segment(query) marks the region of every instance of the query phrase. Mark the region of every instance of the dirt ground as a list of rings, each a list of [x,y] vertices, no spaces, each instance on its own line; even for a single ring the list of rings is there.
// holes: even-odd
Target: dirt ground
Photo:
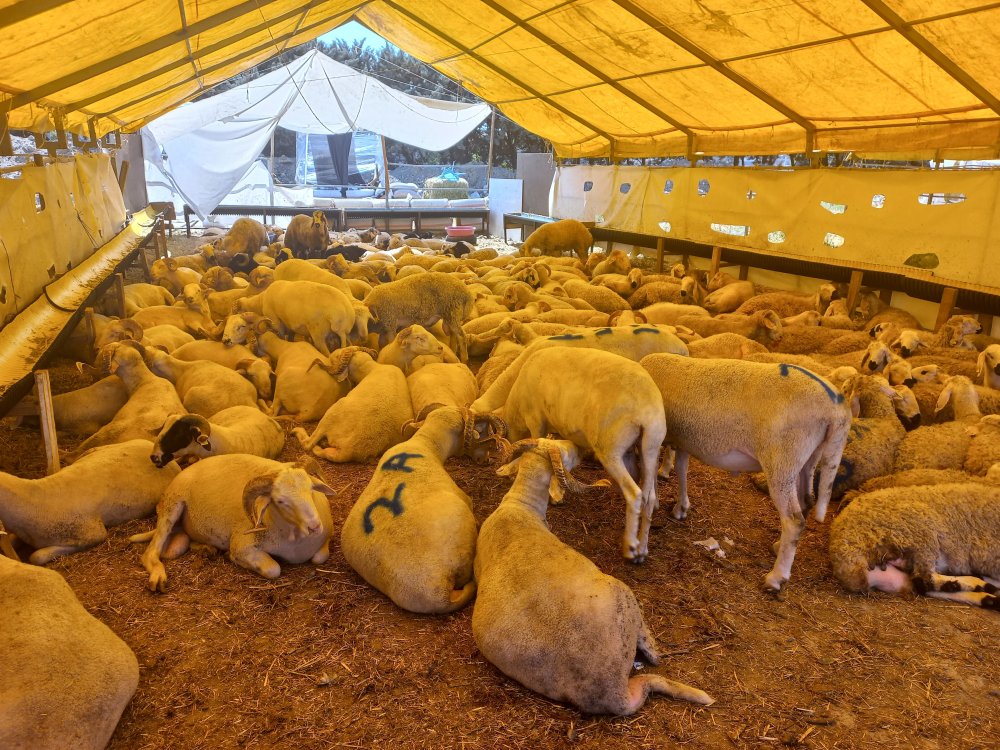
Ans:
[[[140,662],[140,685],[109,746],[115,749],[234,748],[601,748],[756,748],[790,746],[817,748],[1000,748],[1000,622],[995,613],[927,599],[845,595],[831,575],[826,554],[828,524],[811,523],[802,538],[791,581],[780,601],[763,593],[759,585],[772,560],[770,546],[777,536],[777,516],[768,498],[754,489],[746,476],[735,477],[692,461],[690,480],[692,510],[686,522],[672,521],[667,511],[676,491],[676,480],[660,483],[661,502],[646,564],[631,566],[618,553],[625,509],[618,492],[600,488],[549,510],[551,531],[633,589],[665,656],[658,672],[704,689],[718,700],[709,709],[654,696],[635,717],[592,717],[537,696],[494,669],[477,651],[470,629],[471,607],[447,617],[418,616],[400,610],[356,575],[343,559],[336,532],[327,564],[287,566],[273,583],[239,568],[221,555],[199,548],[167,564],[169,592],[155,596],[145,589],[140,546],[129,546],[127,536],[153,527],[151,518],[114,529],[106,543],[50,565],[64,575],[85,606],[131,646]],[[45,471],[38,431],[6,425],[0,428],[0,469],[34,478]],[[447,464],[455,480],[471,497],[480,523],[497,506],[511,482],[460,458]],[[330,502],[337,530],[372,474],[373,466],[321,462],[328,482],[340,492]],[[66,362],[53,369],[56,392],[84,384]],[[732,540],[724,560],[693,543],[709,537]],[[602,477],[600,467],[587,464],[575,473],[587,482]],[[285,456],[295,458],[300,449],[291,438]]]

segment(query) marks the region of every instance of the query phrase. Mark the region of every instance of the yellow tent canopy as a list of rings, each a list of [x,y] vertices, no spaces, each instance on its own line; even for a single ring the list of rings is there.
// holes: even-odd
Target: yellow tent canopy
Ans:
[[[7,114],[8,127],[44,131],[61,115],[65,128],[85,133],[92,124],[99,135],[116,129],[133,130],[223,80],[282,51],[326,33],[352,17],[493,104],[513,120],[552,142],[558,155],[618,158],[692,153],[741,154],[851,150],[917,156],[995,157],[1000,146],[1000,3],[921,0],[513,0],[372,0],[368,2],[304,0],[0,0],[0,116]]]

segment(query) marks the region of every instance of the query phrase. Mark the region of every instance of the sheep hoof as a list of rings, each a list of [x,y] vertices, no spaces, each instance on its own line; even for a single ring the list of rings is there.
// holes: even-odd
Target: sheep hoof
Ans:
[[[672,509],[671,514],[673,518],[679,521],[685,519],[687,515],[687,510],[679,501],[675,503]]]
[[[781,596],[782,586],[787,580],[776,573],[772,571],[765,576],[764,583],[764,590],[775,595],[779,601],[782,600]]]
[[[151,572],[147,586],[152,593],[165,593],[166,589],[166,582],[167,578],[165,570]]]

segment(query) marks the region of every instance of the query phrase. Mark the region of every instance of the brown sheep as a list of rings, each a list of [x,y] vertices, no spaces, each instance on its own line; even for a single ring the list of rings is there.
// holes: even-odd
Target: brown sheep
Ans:
[[[323,258],[329,242],[329,227],[325,214],[317,209],[311,216],[301,214],[292,218],[284,236],[284,245],[289,248],[297,258]]]
[[[267,232],[263,224],[250,218],[242,217],[235,221],[232,227],[226,235],[212,243],[216,262],[226,265],[237,253],[245,253],[251,257],[268,243]]]
[[[538,249],[542,255],[561,256],[567,249],[575,252],[580,259],[585,261],[589,250],[593,243],[592,234],[581,222],[571,219],[566,219],[543,225],[531,233],[520,248],[520,255],[531,255],[533,250]]]

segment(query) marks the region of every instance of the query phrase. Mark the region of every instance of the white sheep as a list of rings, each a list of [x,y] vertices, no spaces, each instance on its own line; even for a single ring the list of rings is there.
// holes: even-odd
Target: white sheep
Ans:
[[[658,324],[675,325],[681,317],[694,315],[706,318],[710,317],[710,313],[702,307],[689,304],[677,304],[669,302],[659,302],[642,308],[641,311],[645,316],[648,322],[652,324]]]
[[[822,284],[815,294],[809,295],[787,291],[781,292],[770,292],[756,295],[745,302],[736,310],[737,313],[749,315],[764,310],[772,310],[777,313],[780,318],[791,317],[808,310],[814,310],[820,313],[824,313],[831,301],[838,299],[841,295],[839,290],[834,284]]]
[[[473,571],[477,527],[470,498],[455,484],[442,464],[450,457],[480,451],[491,442],[490,432],[498,430],[497,420],[486,417],[476,418],[459,408],[442,408],[432,413],[410,439],[382,454],[371,480],[349,512],[341,530],[341,548],[348,563],[365,580],[405,610],[422,613],[447,613],[461,608],[474,598],[476,588]]]
[[[0,746],[8,750],[102,750],[109,742],[123,712],[139,683],[139,664],[133,652],[118,636],[85,609],[61,574],[52,570],[25,565],[0,555],[0,730]]]
[[[353,296],[351,287],[347,281],[331,271],[319,267],[305,260],[295,258],[281,263],[275,269],[273,276],[275,281],[281,280],[288,281],[310,281],[331,286],[349,297]]]
[[[285,442],[285,432],[280,424],[256,408],[247,406],[233,406],[215,413],[211,421],[197,414],[176,414],[169,417],[154,442],[150,458],[154,464],[161,467],[176,459],[187,458],[203,459],[209,456],[240,453],[275,459],[280,456]]]
[[[170,353],[187,343],[195,341],[194,337],[189,333],[180,329],[173,325],[166,324],[153,326],[145,329],[140,340],[141,345],[154,347]]]
[[[183,302],[183,306],[156,306],[144,308],[136,312],[130,319],[141,325],[144,329],[164,325],[172,325],[199,338],[210,338],[215,332],[217,327],[210,315],[205,289],[196,284],[185,285],[177,300]]]
[[[498,470],[498,474],[517,477],[499,506],[483,524],[477,544],[475,572],[479,588],[472,617],[473,636],[482,655],[509,677],[553,700],[569,702],[585,713],[633,714],[652,692],[707,705],[714,700],[703,691],[652,673],[630,676],[637,651],[651,665],[659,665],[659,647],[630,588],[619,580],[603,574],[590,560],[558,539],[548,528],[546,514],[550,495],[560,500],[566,489],[580,486],[568,472],[579,462],[579,454],[572,442],[541,440],[518,446],[512,461]]]
[[[196,270],[182,266],[176,258],[163,258],[155,261],[150,268],[150,274],[153,282],[165,288],[174,296],[179,295],[185,286],[192,283],[196,284],[200,282],[201,274]]]
[[[121,379],[114,375],[110,375],[84,388],[53,396],[52,400],[54,416],[57,429],[82,438],[88,437],[110,422],[118,412],[128,401],[129,393]]]
[[[182,361],[193,362],[201,360],[211,361],[233,370],[244,376],[254,385],[260,398],[269,401],[273,394],[272,378],[274,374],[270,365],[267,361],[257,356],[254,352],[244,345],[227,345],[219,341],[199,340],[183,345],[171,352],[171,356]]]
[[[747,315],[728,314],[724,316],[709,318],[698,315],[680,317],[675,325],[685,327],[704,337],[725,333],[735,333],[767,346],[780,341],[782,337],[782,325],[778,314],[770,310],[766,310]]]
[[[735,280],[722,286],[708,294],[702,302],[702,306],[712,314],[733,312],[754,295],[756,291],[754,283],[748,281]]]
[[[43,565],[58,557],[93,547],[107,539],[107,528],[150,515],[165,488],[180,471],[175,463],[159,471],[149,461],[152,444],[149,440],[135,439],[94,449],[54,474],[33,480],[23,479],[0,472],[0,522],[14,535],[36,549],[29,558],[33,564]]]
[[[400,369],[391,365],[382,365],[375,362],[371,351],[354,346],[334,353],[329,362],[317,361],[316,366],[324,369],[338,380],[349,380],[354,386],[352,390],[328,409],[310,436],[302,427],[293,428],[292,434],[296,436],[304,450],[334,462],[370,461],[402,440],[401,431],[403,425],[414,417],[405,377]]]
[[[1000,488],[976,482],[964,482],[916,486],[892,487],[857,496],[834,520],[830,532],[829,555],[834,574],[848,591],[860,592],[875,589],[893,593],[911,591],[1000,611],[1000,546],[996,543],[1000,530]]]
[[[209,418],[219,411],[237,405],[257,407],[257,388],[237,372],[217,363],[205,360],[184,361],[155,349],[145,349],[145,356],[150,370],[174,385],[184,407],[175,412],[190,412]]]
[[[435,356],[441,361],[458,363],[458,358],[451,350],[440,342],[428,331],[420,325],[411,325],[399,331],[393,340],[379,351],[377,361],[381,364],[388,364],[396,366],[406,374],[410,373],[412,360],[419,356]]]
[[[982,376],[982,386],[994,389],[1000,389],[1000,344],[992,344],[984,349],[979,355],[977,362],[977,376]]]
[[[730,360],[706,360],[656,353],[639,362],[652,376],[661,393],[666,418],[667,444],[675,450],[679,495],[671,514],[678,520],[685,517],[689,508],[686,474],[689,454],[708,464],[732,472],[765,471],[772,500],[782,521],[776,561],[764,580],[767,588],[777,591],[789,578],[799,536],[806,525],[804,515],[815,500],[815,518],[823,521],[851,422],[851,411],[842,393],[832,384],[804,368],[787,364],[770,364]],[[814,475],[819,468],[818,494],[814,488]]]
[[[127,316],[131,315],[143,308],[160,305],[173,305],[175,300],[173,294],[163,286],[144,283],[132,283],[124,286],[124,311]]]
[[[721,333],[687,342],[690,357],[712,358],[744,359],[753,354],[764,354],[768,352],[766,346],[736,333]]]
[[[972,437],[967,428],[980,421],[979,395],[972,382],[964,376],[953,376],[947,382],[937,399],[936,412],[941,412],[950,401],[953,405],[955,421],[921,427],[908,433],[900,443],[895,457],[894,468],[896,472],[919,468],[938,469],[961,468]]]
[[[508,427],[511,440],[544,437],[552,431],[572,441],[583,451],[592,451],[623,494],[626,508],[622,550],[624,556],[634,562],[642,562],[648,554],[648,536],[652,514],[657,506],[656,487],[657,461],[666,430],[661,399],[655,383],[640,365],[614,354],[596,349],[546,348],[534,351],[529,347],[526,358],[500,412]],[[638,467],[634,462],[632,451],[638,451]],[[639,477],[638,484],[629,470]]]
[[[688,354],[688,348],[675,334],[673,327],[652,325],[606,327],[587,331],[564,333],[533,341],[473,404],[471,409],[478,413],[490,412],[501,407],[504,403],[512,385],[517,378],[522,365],[533,352],[543,348],[560,347],[599,349],[636,361],[649,354],[667,352],[678,354]]]
[[[227,552],[232,562],[272,580],[280,575],[282,569],[274,557],[293,563],[324,563],[329,555],[328,547],[333,528],[327,497],[336,493],[320,479],[314,462],[303,464],[283,463],[245,453],[209,457],[186,469],[167,486],[157,509],[157,524],[154,531],[130,537],[131,542],[150,541],[141,559],[149,575],[148,587],[153,591],[164,591],[167,577],[161,558],[172,558],[184,553],[192,542],[208,545]]]

